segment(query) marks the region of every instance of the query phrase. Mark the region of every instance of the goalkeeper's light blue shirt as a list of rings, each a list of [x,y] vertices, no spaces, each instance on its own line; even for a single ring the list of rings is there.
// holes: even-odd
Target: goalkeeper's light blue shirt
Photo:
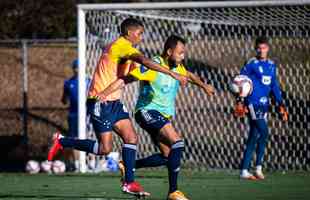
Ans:
[[[178,91],[180,85],[178,80],[176,80],[170,76],[159,72],[148,69],[142,65],[136,68],[130,74],[139,80],[141,80],[140,84],[139,95],[135,110],[137,111],[142,109],[149,110],[156,110],[169,119],[175,115],[175,101]],[[176,72],[182,75],[186,75],[187,72],[183,64],[181,64],[172,69],[172,71]],[[167,62],[160,56],[153,57],[153,61],[159,64],[164,67],[169,68]]]
[[[250,96],[245,98],[246,105],[252,104],[255,106],[263,106],[268,108],[269,104],[269,97],[271,92],[274,96],[277,104],[282,104],[282,99],[281,90],[277,79],[276,70],[276,65],[273,61],[269,59],[265,60],[259,60],[255,57],[249,60],[242,68],[240,74],[248,76],[252,81],[253,85],[253,90]]]

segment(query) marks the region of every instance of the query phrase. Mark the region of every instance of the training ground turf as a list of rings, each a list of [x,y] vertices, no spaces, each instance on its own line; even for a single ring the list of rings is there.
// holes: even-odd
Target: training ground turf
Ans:
[[[183,170],[179,182],[179,188],[193,200],[252,200],[256,199],[267,200],[289,200],[310,199],[310,173],[302,172],[297,172],[281,173],[279,172],[266,174],[266,180],[262,181],[251,181],[239,180],[237,172],[191,172],[187,170]],[[45,200],[49,199],[82,200],[117,200],[134,199],[134,197],[121,193],[119,186],[120,182],[118,173],[114,174],[76,174],[54,175],[41,174],[33,175],[25,174],[21,173],[17,174],[13,173],[0,173],[0,200],[24,199],[31,200],[37,199]],[[165,171],[139,171],[137,174],[137,180],[146,188],[144,189],[152,194],[149,200],[165,200],[167,189],[167,177]]]

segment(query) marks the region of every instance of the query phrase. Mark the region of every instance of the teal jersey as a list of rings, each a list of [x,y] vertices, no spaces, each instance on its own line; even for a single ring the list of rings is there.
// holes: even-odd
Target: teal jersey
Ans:
[[[175,102],[178,91],[180,86],[179,81],[166,74],[151,70],[148,69],[143,66],[140,66],[131,72],[131,75],[142,81],[140,82],[139,95],[138,100],[136,106],[136,111],[143,109],[148,110],[157,110],[166,117],[170,118],[175,115]],[[171,70],[182,75],[186,75],[186,68],[181,64]],[[168,68],[168,66],[164,59],[159,56],[153,57],[153,61],[159,64],[164,67]]]

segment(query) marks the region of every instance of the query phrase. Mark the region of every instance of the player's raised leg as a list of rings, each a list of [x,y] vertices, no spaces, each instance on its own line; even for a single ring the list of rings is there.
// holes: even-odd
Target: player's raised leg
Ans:
[[[91,140],[87,139],[83,140],[78,139],[69,137],[65,137],[58,132],[56,132],[53,136],[53,144],[48,153],[48,159],[49,161],[53,160],[56,155],[57,155],[59,151],[65,148],[71,148],[89,153],[92,153],[97,155],[101,155],[99,151],[98,152],[99,143],[95,140]]]
[[[117,103],[114,102],[105,104],[91,100],[88,100],[87,104],[88,110],[90,117],[92,123],[99,142],[97,140],[83,139],[83,140],[75,138],[67,137],[62,136],[60,133],[56,132],[54,135],[53,144],[49,151],[48,156],[48,160],[52,160],[59,151],[64,148],[70,148],[90,153],[97,155],[105,155],[109,153],[110,149],[112,149],[112,144],[110,144],[112,141],[112,124],[114,123],[114,119],[116,114],[112,112],[113,109]],[[103,143],[101,142],[106,141]]]

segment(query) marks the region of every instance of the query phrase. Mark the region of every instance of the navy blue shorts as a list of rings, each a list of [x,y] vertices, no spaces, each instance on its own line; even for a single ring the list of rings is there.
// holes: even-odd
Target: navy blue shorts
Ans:
[[[70,137],[74,137],[74,138],[78,137],[78,114],[76,113],[70,113],[68,117],[68,136]]]
[[[163,128],[166,124],[171,123],[169,119],[164,116],[159,112],[155,110],[140,110],[135,113],[135,119],[137,123],[138,123],[140,127],[149,133],[154,143],[157,144],[157,139],[161,128]]]
[[[103,133],[112,131],[113,129],[114,124],[120,120],[125,119],[129,119],[129,114],[127,110],[124,105],[120,102],[120,100],[113,101],[109,101],[104,103],[102,103],[96,100],[91,99],[87,99],[87,111],[90,116],[90,119],[92,123],[95,132],[98,138],[102,133]]]

